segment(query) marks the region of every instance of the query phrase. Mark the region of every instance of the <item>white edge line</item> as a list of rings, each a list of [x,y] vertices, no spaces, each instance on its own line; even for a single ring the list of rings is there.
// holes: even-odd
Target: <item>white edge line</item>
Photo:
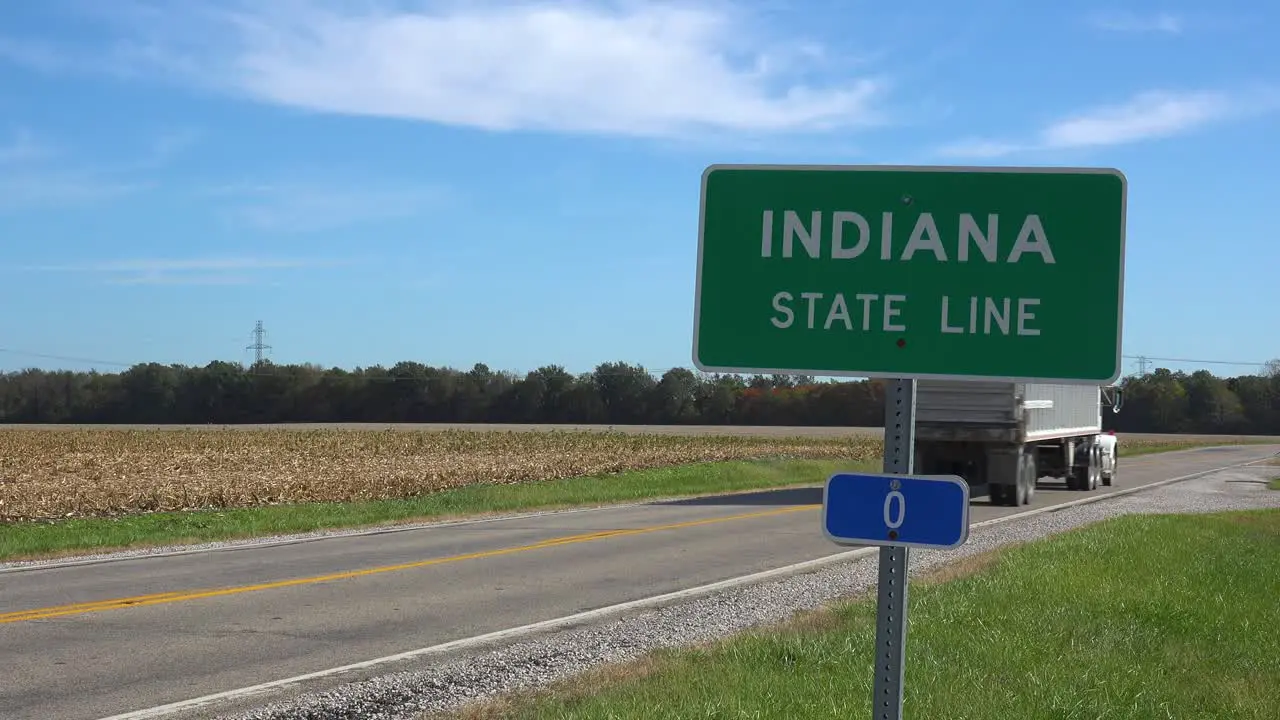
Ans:
[[[400,661],[410,660],[476,646],[495,641],[513,639],[618,614],[631,609],[646,608],[789,575],[879,553],[879,547],[865,547],[769,570],[655,596],[630,601],[556,618],[328,669],[107,717],[98,720],[143,720],[168,716],[177,712],[193,710],[218,702],[244,699],[311,680],[330,677]],[[1098,495],[974,523],[970,528],[980,528],[1125,496],[1235,468],[1253,465],[1270,460],[1270,456]]]

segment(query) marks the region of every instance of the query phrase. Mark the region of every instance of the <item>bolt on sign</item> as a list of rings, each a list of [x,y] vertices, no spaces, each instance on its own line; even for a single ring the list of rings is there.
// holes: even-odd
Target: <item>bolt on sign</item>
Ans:
[[[708,372],[789,373],[834,376],[998,380],[1109,385],[1120,376],[1127,180],[1117,169],[1084,168],[711,165],[702,176],[694,342],[694,365]]]

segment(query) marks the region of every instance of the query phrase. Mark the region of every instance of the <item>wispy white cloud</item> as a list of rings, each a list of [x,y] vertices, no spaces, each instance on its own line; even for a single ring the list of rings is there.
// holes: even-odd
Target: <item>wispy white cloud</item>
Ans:
[[[0,165],[5,170],[0,175],[0,212],[9,211],[54,208],[118,199],[154,186],[153,171],[161,170],[200,138],[200,133],[192,127],[159,132],[133,157],[121,161],[105,162],[78,155],[24,129],[17,131],[10,142],[0,145]]]
[[[135,275],[113,277],[106,279],[105,283],[110,285],[139,286],[239,286],[260,284],[259,279],[251,275],[239,273],[184,273],[178,274],[148,273]]]
[[[1225,118],[1235,112],[1236,104],[1231,96],[1216,92],[1200,92],[1181,94],[1155,91],[1140,94],[1124,104],[1099,108],[1072,116],[1051,124],[1041,133],[1043,145],[1053,148],[1120,144],[1180,134]]]
[[[203,132],[193,126],[174,129],[168,129],[157,132],[150,140],[145,150],[136,161],[129,163],[123,167],[132,170],[157,169],[167,165],[176,159],[184,152],[194,146],[203,136]]]
[[[206,38],[207,23],[223,17],[226,12],[217,10],[220,0],[214,0],[206,6],[203,0],[190,0],[184,4],[182,16],[152,5],[149,0],[114,0],[110,3],[76,3],[74,9],[85,20],[98,23],[109,32],[104,35],[86,37],[73,44],[41,37],[21,37],[6,33],[6,28],[0,27],[0,61],[25,67],[43,73],[85,73],[110,77],[121,80],[137,80],[152,77],[160,70],[172,78],[195,72],[200,68],[185,59],[184,53],[170,51],[168,44],[175,32],[183,33],[183,43],[199,43]],[[128,32],[111,34],[112,28]]]
[[[1094,14],[1089,19],[1091,24],[1100,29],[1116,32],[1147,33],[1161,33],[1173,35],[1181,34],[1184,29],[1184,20],[1178,16],[1168,13],[1159,13],[1148,15],[1142,15],[1125,11],[1110,11]]]
[[[51,171],[26,171],[19,173],[6,172],[0,176],[0,212],[9,211],[56,208],[121,198],[148,187],[148,183],[106,178],[87,173]]]
[[[1045,126],[1031,140],[1015,141],[981,138],[969,138],[940,147],[937,152],[942,156],[992,158],[1023,152],[1111,146],[1172,137],[1190,132],[1215,123],[1276,109],[1277,95],[1262,91],[1244,94],[1210,91],[1187,92],[1149,91],[1138,94],[1124,103],[1098,107],[1060,119]]]
[[[872,75],[813,82],[811,77],[834,72],[823,47],[804,38],[783,37],[735,4],[704,2],[688,5],[636,3],[591,3],[574,0],[424,4],[387,0],[352,3],[299,0],[265,3],[242,0],[216,6],[194,2],[168,8],[136,5],[127,13],[126,38],[108,47],[110,63],[197,82],[266,103],[336,114],[391,117],[500,131],[529,129],[655,137],[730,131],[779,132],[849,128],[885,120],[877,106],[888,80]],[[45,48],[10,49],[9,56],[49,70],[80,64]]]
[[[52,146],[39,139],[29,130],[25,128],[20,128],[13,132],[12,136],[8,141],[0,142],[0,165],[23,163],[47,158],[56,152]]]
[[[352,264],[351,260],[314,258],[279,258],[244,256],[224,257],[166,258],[149,258],[99,261],[81,264],[30,266],[18,269],[35,272],[80,273],[97,276],[109,284],[136,285],[238,285],[256,283],[268,271],[311,269],[342,267]]]
[[[970,138],[945,145],[938,150],[938,154],[945,156],[957,157],[992,158],[1004,156],[1023,150],[1026,146],[1010,142],[978,138]]]
[[[213,202],[214,210],[238,225],[268,232],[315,232],[359,224],[411,217],[456,203],[457,197],[447,186],[418,182],[399,184],[346,179],[338,182],[312,179],[277,182],[238,183],[209,186],[187,181],[166,186]],[[200,129],[180,126],[154,133],[131,157],[109,163],[79,162],[75,154],[63,152],[26,130],[15,131],[9,141],[0,144],[0,212],[57,209],[73,205],[116,200],[158,186],[158,173],[174,163],[180,155],[204,137]]]
[[[228,204],[228,215],[235,221],[261,231],[299,233],[323,231],[356,224],[406,218],[444,207],[455,200],[453,193],[445,186],[422,184],[375,186],[359,184],[324,184],[316,182],[288,182],[284,183],[239,184],[225,185],[207,189],[205,195],[225,199]]]
[[[55,44],[39,41],[0,36],[0,59],[45,72],[79,71],[90,69],[80,57]]]
[[[332,266],[336,261],[329,260],[243,256],[224,257],[172,258],[155,258],[112,260],[76,265],[41,266],[37,269],[56,271],[79,271],[103,273],[151,273],[158,272],[286,269],[310,267]]]

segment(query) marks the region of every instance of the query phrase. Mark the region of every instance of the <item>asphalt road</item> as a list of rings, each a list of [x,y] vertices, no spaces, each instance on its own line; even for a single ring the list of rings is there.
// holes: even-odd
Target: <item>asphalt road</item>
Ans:
[[[293,544],[0,572],[0,716],[8,720],[88,720],[334,667],[765,570],[845,551],[823,539],[818,527],[819,488],[658,503],[393,532],[320,539]],[[1116,486],[1095,491],[1100,494],[1276,454],[1280,445],[1195,450],[1122,460]],[[1044,507],[1088,496],[1046,479],[1035,497],[1034,507]],[[993,507],[980,497],[970,510],[974,523],[1023,510]]]

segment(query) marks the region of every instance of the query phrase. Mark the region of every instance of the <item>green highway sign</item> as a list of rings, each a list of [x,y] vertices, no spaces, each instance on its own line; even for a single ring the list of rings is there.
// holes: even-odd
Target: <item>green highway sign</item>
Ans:
[[[702,177],[693,356],[699,370],[717,372],[1109,384],[1120,376],[1127,180],[1118,169],[1082,168],[711,165]]]

